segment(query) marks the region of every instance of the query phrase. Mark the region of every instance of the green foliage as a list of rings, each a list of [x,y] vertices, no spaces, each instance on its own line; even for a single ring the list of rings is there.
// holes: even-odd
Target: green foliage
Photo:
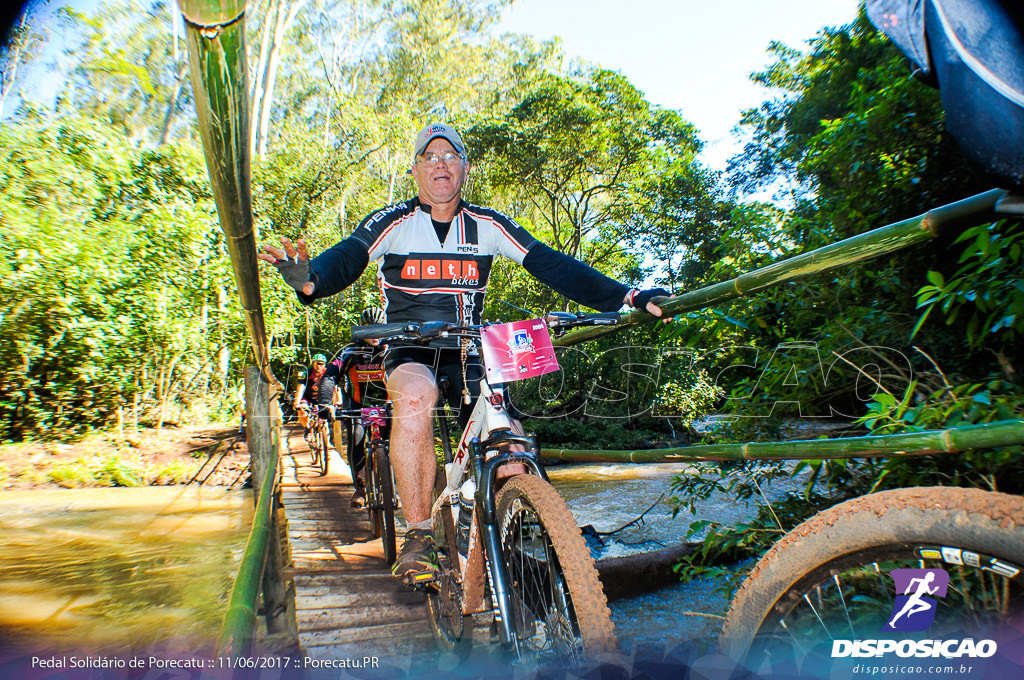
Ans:
[[[243,339],[237,303],[217,305],[218,290],[230,285],[229,264],[196,148],[170,146],[138,153],[109,129],[86,118],[65,117],[62,121],[34,120],[6,124],[0,131],[0,232],[11,251],[0,286],[0,333],[10,341],[0,344],[0,437],[7,439],[33,434],[63,436],[108,422],[121,408],[138,407],[134,416],[162,421],[190,403],[200,378],[208,386],[217,351]]]
[[[1000,379],[979,383],[946,385],[934,392],[923,394],[916,390],[917,384],[913,384],[900,397],[887,393],[877,394],[867,413],[857,421],[868,428],[872,434],[886,434],[948,428],[1021,418],[1024,413],[1024,392],[1019,385]],[[923,458],[893,458],[877,463],[867,475],[862,469],[857,486],[871,490],[940,483],[944,485],[978,487],[1013,493],[1024,492],[1024,463],[1020,457],[1024,447],[1016,446],[993,450],[971,450],[960,454],[927,456]]]
[[[1020,222],[1008,222],[1004,220],[991,225],[984,224],[965,230],[955,241],[966,245],[958,261],[961,265],[948,280],[938,271],[929,271],[927,277],[930,283],[917,290],[917,307],[924,310],[913,331],[915,336],[936,307],[942,310],[947,325],[952,325],[960,318],[971,351],[984,347],[1003,356],[1016,353],[1017,341],[1024,328],[1024,266],[1022,262],[1022,246],[1024,242],[1024,229]]]
[[[664,420],[638,419],[630,421],[625,428],[622,421],[615,421],[583,418],[549,419],[529,419],[524,424],[527,430],[537,435],[544,448],[566,448],[570,449],[591,448],[601,450],[624,450],[656,448],[670,435]]]
[[[47,472],[47,480],[68,488],[87,486],[134,487],[148,483],[146,471],[114,454],[104,459],[93,457],[83,457],[73,462],[57,466]]]
[[[696,503],[709,499],[715,493],[725,494],[738,500],[744,500],[761,497],[760,484],[769,482],[774,479],[787,477],[793,474],[788,466],[781,462],[744,461],[737,463],[696,463],[674,477],[670,489],[671,495],[666,502],[673,507],[673,517],[685,508],[692,514],[696,512]]]
[[[701,546],[692,554],[684,558],[673,567],[682,581],[689,582],[694,579],[709,576],[726,578],[721,588],[730,598],[748,573],[744,570],[726,569],[721,565],[730,565],[758,558],[787,532],[811,515],[832,505],[832,500],[817,496],[789,495],[769,505],[759,506],[756,516],[733,526],[725,526],[709,519],[691,523],[688,533],[688,539],[702,534]]]

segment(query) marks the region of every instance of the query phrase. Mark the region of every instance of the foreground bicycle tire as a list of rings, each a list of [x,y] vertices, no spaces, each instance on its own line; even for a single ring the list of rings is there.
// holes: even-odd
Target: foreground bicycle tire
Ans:
[[[720,641],[721,652],[757,671],[801,669],[828,677],[832,639],[881,639],[888,635],[880,629],[893,617],[896,592],[888,572],[896,568],[942,568],[950,574],[950,585],[945,598],[937,598],[936,619],[928,629],[927,638],[976,637],[1024,608],[1024,498],[976,489],[937,487],[897,489],[856,498],[815,515],[786,535],[757,564],[733,600]]]
[[[378,445],[373,449],[375,483],[380,506],[375,522],[379,523],[382,545],[386,562],[389,567],[394,564],[397,557],[396,542],[396,531],[394,514],[395,506],[395,500],[391,470],[387,450],[383,445]]]
[[[498,494],[496,519],[500,531],[501,556],[508,573],[508,588],[512,608],[511,625],[518,639],[518,655],[524,660],[582,666],[588,657],[616,651],[615,634],[606,598],[590,553],[576,523],[564,501],[554,488],[542,478],[522,474],[508,481]]]

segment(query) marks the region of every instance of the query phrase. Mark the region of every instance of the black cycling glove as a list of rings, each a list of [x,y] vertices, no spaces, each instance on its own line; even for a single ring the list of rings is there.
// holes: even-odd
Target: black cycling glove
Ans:
[[[646,310],[646,304],[656,297],[667,297],[672,296],[670,292],[662,288],[644,290],[633,290],[630,295],[629,300],[629,305],[637,309]]]
[[[273,263],[286,283],[295,290],[301,293],[304,285],[312,280],[310,264],[309,260],[300,260],[296,254],[296,257],[277,261]]]

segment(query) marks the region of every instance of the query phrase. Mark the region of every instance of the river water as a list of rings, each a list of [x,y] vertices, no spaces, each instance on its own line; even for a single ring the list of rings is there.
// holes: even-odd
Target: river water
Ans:
[[[215,640],[252,519],[251,493],[213,488],[165,487],[8,491],[0,496],[0,640],[16,650],[67,649],[119,654],[148,650],[172,654],[208,647]]]
[[[600,549],[599,558],[615,557],[657,549],[701,538],[700,534],[686,539],[690,523],[699,520],[711,520],[729,525],[756,514],[756,501],[741,501],[717,492],[696,505],[696,515],[683,508],[673,519],[672,508],[664,500],[671,495],[669,488],[673,477],[688,470],[684,464],[583,464],[551,467],[547,469],[550,480],[566,500],[578,524],[591,525],[598,533],[616,532],[602,537],[606,544]],[[704,579],[671,585],[643,595],[616,600],[610,603],[616,629],[625,649],[647,657],[667,655],[688,658],[711,651],[729,604],[725,579]],[[760,483],[766,499],[773,500],[799,488],[799,483],[789,478]],[[738,576],[753,565],[738,565]],[[630,524],[642,514],[642,522]]]

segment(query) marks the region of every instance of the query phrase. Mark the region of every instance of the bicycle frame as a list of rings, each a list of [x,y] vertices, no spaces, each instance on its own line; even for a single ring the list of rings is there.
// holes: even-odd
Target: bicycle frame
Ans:
[[[458,563],[458,573],[462,576],[464,593],[463,614],[481,611],[484,592],[482,580],[484,565],[491,590],[495,617],[501,642],[507,645],[515,645],[516,639],[511,627],[511,605],[505,585],[508,577],[504,563],[495,557],[500,555],[500,540],[496,514],[496,485],[498,469],[507,464],[521,463],[532,473],[546,480],[547,476],[538,461],[539,448],[535,437],[518,435],[513,432],[513,420],[504,408],[504,387],[490,385],[484,377],[480,379],[480,393],[450,464],[446,465],[447,484],[435,503],[431,514],[449,512],[448,517],[442,516],[447,529],[452,529],[457,521],[457,503],[453,503],[470,467],[476,487],[473,518],[469,534],[469,543],[465,555],[454,549],[453,538],[449,538],[451,558]],[[497,453],[501,447],[522,446],[524,451],[508,451]],[[446,531],[446,536],[453,537],[453,531]]]
[[[385,433],[388,428],[389,415],[387,406],[381,407],[365,407],[359,410],[361,423],[364,428],[364,447],[366,458],[364,465],[368,468],[374,465],[372,458],[373,449],[378,442],[388,445],[388,439]],[[383,507],[383,500],[377,496],[377,489],[368,487],[367,492],[369,496],[367,505],[371,509],[379,509]]]

